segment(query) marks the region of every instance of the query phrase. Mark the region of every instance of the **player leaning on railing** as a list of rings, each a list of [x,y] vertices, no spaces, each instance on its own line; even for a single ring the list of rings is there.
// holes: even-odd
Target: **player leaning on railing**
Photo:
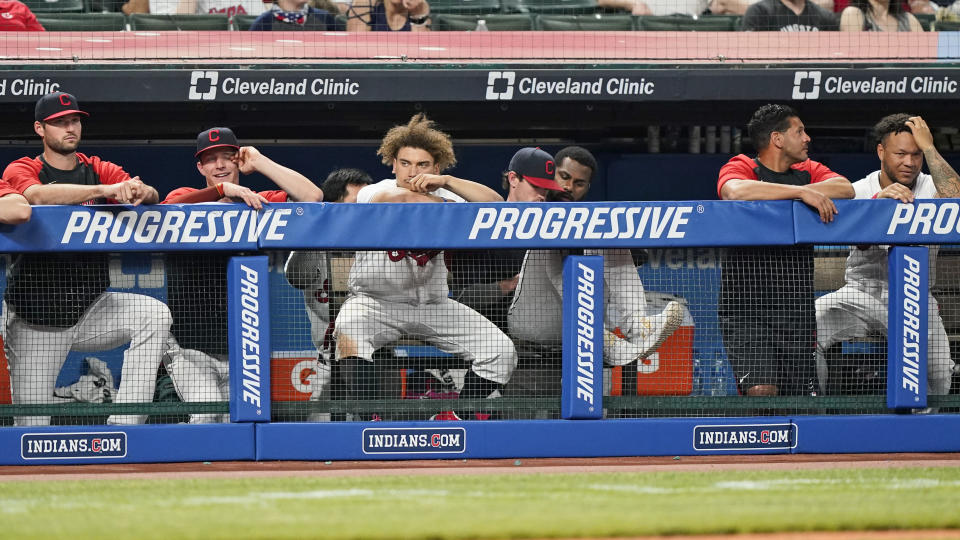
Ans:
[[[930,129],[921,117],[904,114],[894,114],[882,118],[874,128],[878,155],[881,167],[853,184],[857,199],[891,198],[906,203],[913,203],[915,199],[928,199],[960,196],[960,181],[957,173],[936,150]],[[818,366],[821,370],[821,384],[825,385],[829,367],[824,359],[824,351],[838,342],[871,336],[887,336],[888,308],[887,246],[865,245],[852,248],[846,263],[845,286],[816,300]],[[940,315],[938,302],[928,290],[928,392],[940,396],[949,392],[954,364],[950,354],[950,344]],[[929,288],[935,285],[938,246],[929,246]],[[921,173],[925,157],[931,174]]]
[[[746,247],[728,248],[723,257],[718,312],[724,344],[741,392],[747,396],[814,395],[818,392],[814,357],[816,321],[814,313],[813,252],[811,245],[791,247]],[[748,125],[749,134],[757,151],[756,159],[738,154],[720,169],[717,191],[723,200],[801,200],[819,213],[824,222],[831,223],[837,211],[832,198],[852,198],[855,192],[847,179],[808,157],[810,138],[795,111],[784,105],[764,105],[754,113]]]
[[[373,358],[374,351],[404,336],[414,336],[432,344],[445,352],[461,357],[472,365],[466,374],[460,398],[496,398],[516,367],[517,356],[513,343],[499,328],[474,310],[448,297],[447,271],[442,250],[394,250],[388,251],[358,251],[349,275],[349,297],[340,310],[335,322],[336,354],[347,384],[348,397],[355,399],[375,399],[381,396],[375,387],[377,376]],[[387,133],[378,152],[385,164],[391,166],[395,177],[364,187],[358,194],[357,203],[418,202],[503,202],[502,197],[484,185],[441,173],[456,162],[450,137],[436,128],[423,114],[417,114],[406,125],[396,126]],[[410,227],[429,227],[433,226],[411,217]]]
[[[56,402],[54,391],[56,379],[70,351],[97,351],[111,349],[127,343],[116,403],[152,402],[158,368],[171,325],[171,313],[162,302],[144,295],[106,291],[110,284],[107,255],[102,253],[72,254],[23,254],[14,261],[5,297],[12,312],[7,322],[6,351],[11,373],[13,404],[40,404]],[[158,192],[136,177],[132,178],[118,165],[76,152],[81,139],[83,113],[73,95],[62,91],[44,95],[36,104],[34,130],[44,143],[41,156],[20,158],[7,167],[2,176],[32,204],[126,204],[157,203]],[[147,415],[112,415],[107,423],[125,424],[145,422]],[[50,422],[50,416],[22,416],[14,419],[18,425],[44,425]]]
[[[172,254],[167,254],[168,303],[174,316],[171,342],[166,364],[179,394],[184,402],[203,402],[226,401],[229,397],[226,266],[230,255],[209,254],[199,260],[196,254]],[[240,147],[236,137],[228,127],[208,129],[198,135],[196,156],[198,172],[205,178],[206,188],[181,187],[171,192],[162,203],[169,204],[212,202],[243,202],[256,210],[270,202],[304,201],[319,202],[323,197],[322,190],[300,173],[276,163],[252,146]],[[275,183],[280,189],[258,193],[239,185],[240,174],[259,172]],[[207,414],[192,414],[190,423],[227,422],[227,415]]]

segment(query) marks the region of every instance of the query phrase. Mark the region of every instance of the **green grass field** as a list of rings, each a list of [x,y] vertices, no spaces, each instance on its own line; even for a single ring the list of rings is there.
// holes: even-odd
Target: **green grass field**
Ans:
[[[374,539],[519,538],[835,530],[960,528],[960,468],[901,468],[897,469],[845,469],[796,471],[554,474],[231,479],[53,481],[0,483],[0,538],[61,538],[71,540],[86,538],[230,539],[251,538],[365,538]]]

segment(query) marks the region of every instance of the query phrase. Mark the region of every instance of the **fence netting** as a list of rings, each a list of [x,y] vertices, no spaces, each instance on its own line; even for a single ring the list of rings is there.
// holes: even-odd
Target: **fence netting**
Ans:
[[[821,0],[807,2],[800,14],[773,0],[509,0],[401,2],[397,0],[353,0],[345,3],[327,0],[84,0],[25,0],[31,12],[16,12],[9,23],[23,30],[46,30],[46,34],[12,36],[2,41],[6,62],[37,58],[70,61],[194,59],[199,60],[283,60],[292,58],[348,60],[525,59],[621,59],[670,61],[783,60],[790,59],[855,60],[958,58],[955,44],[937,51],[937,38],[930,32],[956,30],[960,24],[960,6],[949,0],[916,0],[878,12],[867,1]],[[867,30],[911,32],[885,37]],[[465,40],[457,35],[466,33],[491,37]],[[520,32],[543,33],[542,39],[534,40]],[[578,32],[577,38],[565,38],[556,32]],[[842,40],[827,37],[845,34]],[[656,36],[671,31],[669,38]]]
[[[604,418],[886,413],[887,246],[801,246],[673,249],[319,251],[269,252],[272,421],[300,422],[521,419],[560,418],[562,384],[562,262],[567,255],[604,256]],[[229,381],[226,266],[231,253],[104,254],[4,255],[3,363],[0,378],[0,424],[42,425],[229,422]],[[957,404],[950,400],[956,337],[960,331],[960,253],[948,246],[933,247],[931,257],[927,384],[930,407],[912,413],[955,412]]]

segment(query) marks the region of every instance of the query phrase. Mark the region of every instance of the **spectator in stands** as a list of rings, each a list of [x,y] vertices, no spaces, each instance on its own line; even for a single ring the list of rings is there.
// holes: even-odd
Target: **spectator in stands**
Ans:
[[[349,275],[349,297],[341,308],[335,322],[336,353],[351,399],[374,399],[379,397],[373,351],[404,336],[414,336],[470,363],[460,396],[466,398],[498,397],[503,386],[510,378],[516,364],[516,352],[510,339],[492,323],[473,310],[449,297],[443,251],[394,249],[389,251],[358,251]],[[385,136],[378,151],[384,164],[391,166],[395,177],[362,188],[357,197],[358,203],[457,202],[503,202],[502,196],[482,184],[440,173],[456,163],[451,139],[421,113],[416,115],[405,125],[394,126]],[[411,218],[411,227],[431,227],[427,223]],[[442,418],[455,418],[451,412]]]
[[[330,286],[330,264],[326,251],[310,250],[299,250],[291,252],[284,269],[286,279],[291,286],[302,291],[311,327],[311,339],[318,352],[317,367],[310,401],[328,399],[331,380],[331,361],[334,355],[333,324],[330,318],[329,298]],[[370,175],[359,169],[346,168],[336,170],[330,173],[321,188],[328,202],[340,202],[354,203],[357,199],[357,194],[364,186],[374,183]],[[307,421],[319,421],[329,419],[329,415],[310,414]]]
[[[272,1],[254,0],[130,0],[120,8],[125,14],[142,13],[169,14],[225,14],[231,17],[235,15],[259,15],[270,9],[272,5]]]
[[[728,248],[722,260],[721,285],[718,312],[726,352],[738,381],[741,393],[748,396],[811,395],[817,392],[814,352],[816,323],[814,313],[813,278],[813,249],[809,246],[791,247],[748,247]],[[808,157],[808,146],[811,140],[797,114],[791,107],[780,105],[764,105],[754,113],[748,125],[748,132],[758,153],[755,159],[742,154],[732,158],[720,169],[717,192],[723,200],[786,200],[799,199],[818,212],[824,222],[831,222],[837,211],[831,198],[852,198],[855,192],[847,179]]]
[[[348,20],[346,29],[351,32],[374,31],[429,31],[429,23],[430,7],[427,1],[423,0],[354,0],[347,11]]]
[[[744,15],[749,7],[760,0],[711,0],[709,9],[712,14],[717,15]],[[833,11],[833,6],[834,0],[814,0],[815,4],[828,11]]]
[[[894,113],[881,119],[874,129],[880,168],[853,184],[857,199],[891,198],[910,205],[916,199],[953,198],[960,197],[960,180],[957,173],[937,151],[930,128],[921,117]],[[844,287],[816,300],[818,365],[825,376],[827,369],[823,352],[838,342],[871,336],[886,337],[888,320],[887,246],[868,245],[852,248],[847,259]],[[949,393],[954,364],[950,354],[950,344],[940,315],[937,300],[928,291],[928,387],[931,394],[940,395]],[[938,246],[929,246],[929,288],[935,287]],[[925,156],[931,174],[921,173]],[[826,385],[826,377],[821,377],[821,385]]]
[[[334,13],[315,8],[309,5],[307,0],[275,0],[274,4],[272,9],[260,15],[252,24],[250,28],[251,31],[298,31],[302,30],[315,31],[338,30]]]
[[[225,401],[229,399],[229,372],[228,368],[226,267],[229,255],[210,254],[206,255],[170,253],[166,256],[169,307],[173,314],[172,338],[169,343],[166,366],[183,402]],[[197,170],[205,179],[206,188],[181,187],[170,192],[162,203],[173,204],[212,202],[242,202],[257,210],[271,202],[304,201],[322,201],[322,190],[300,173],[276,163],[252,146],[240,147],[236,136],[228,127],[207,129],[197,136]],[[257,192],[239,185],[240,175],[260,172],[281,189]],[[216,414],[192,414],[190,423],[204,423],[227,421],[229,417]]]
[[[17,0],[0,0],[0,31],[44,31],[45,29],[38,21],[28,6]]]
[[[683,322],[683,306],[678,302],[670,301],[661,313],[651,316],[646,315],[646,297],[631,252],[627,249],[585,249],[584,253],[604,256],[604,363],[618,366],[641,361],[658,362],[655,351]],[[524,259],[515,296],[508,313],[510,335],[523,341],[546,346],[559,346],[562,339],[562,269],[564,256],[570,253],[562,250],[529,250]],[[557,155],[558,163],[553,174],[554,184],[562,190],[551,190],[549,198],[556,201],[578,202],[586,195],[597,167],[596,158],[586,149],[574,146],[562,149]],[[537,148],[523,156],[516,155],[510,167],[524,178],[531,178],[550,156]],[[548,168],[553,168],[551,159]]]
[[[902,4],[897,0],[851,0],[850,5],[843,10],[840,19],[840,31],[904,32],[908,31],[923,32],[922,26],[912,14],[905,10]]]
[[[836,31],[838,27],[838,21],[836,15],[814,3],[806,0],[762,0],[749,6],[741,22],[741,30],[748,31]]]
[[[56,402],[54,392],[56,379],[70,351],[102,351],[130,343],[124,354],[120,385],[115,401],[119,403],[151,402],[153,398],[157,372],[171,325],[171,313],[162,302],[144,295],[106,291],[110,284],[107,254],[83,252],[28,254],[19,255],[12,264],[5,299],[11,311],[7,321],[5,346],[11,375],[13,404],[43,404]],[[2,176],[33,205],[61,204],[66,205],[116,203],[133,205],[157,203],[157,191],[113,163],[77,152],[81,140],[83,112],[74,96],[63,91],[45,94],[36,102],[34,130],[43,142],[43,153],[36,157],[20,158],[7,166]],[[112,424],[144,423],[147,415],[111,415],[107,421]],[[15,418],[16,425],[48,425],[50,416],[25,416]],[[22,202],[12,198],[17,209]]]
[[[709,0],[597,0],[598,7],[609,9],[618,9],[630,12],[635,15],[653,15],[657,16],[679,14],[698,16],[704,13],[708,8]]]

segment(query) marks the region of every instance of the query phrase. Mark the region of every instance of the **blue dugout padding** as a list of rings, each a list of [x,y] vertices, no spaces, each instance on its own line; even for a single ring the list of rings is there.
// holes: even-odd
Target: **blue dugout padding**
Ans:
[[[569,384],[562,384],[561,401],[561,417],[565,419],[602,419],[603,407],[604,267],[603,258],[598,256],[567,256],[564,261],[563,272],[563,294],[562,379]]]
[[[195,250],[249,251],[300,248],[382,249],[387,248],[528,248],[624,247],[685,249],[745,245],[836,244],[922,244],[960,243],[960,205],[948,199],[904,205],[891,201],[837,201],[839,213],[832,223],[824,225],[816,214],[800,202],[698,202],[411,205],[332,205],[321,203],[280,203],[258,213],[240,205],[37,207],[29,224],[0,227],[0,252],[51,251],[133,252]],[[270,417],[261,407],[259,415],[246,416],[234,405],[234,425],[72,426],[0,429],[0,460],[5,464],[46,463],[103,463],[244,459],[374,459],[531,457],[816,452],[950,451],[960,450],[959,417],[951,415],[862,417],[612,419],[599,421],[514,421],[431,423],[328,423],[322,424],[248,423]],[[132,288],[161,289],[147,266],[138,270]],[[258,273],[266,280],[266,257]],[[696,269],[715,275],[715,268]]]
[[[271,414],[270,383],[271,346],[269,280],[268,258],[264,256],[231,257],[227,269],[228,310],[229,315],[228,336],[230,368],[230,417],[232,422],[260,422],[269,421]]]
[[[13,427],[0,429],[0,465],[61,464],[93,464],[247,460],[255,460],[254,423],[200,425],[68,426],[24,428]]]
[[[928,248],[921,247],[893,246],[889,251],[888,260],[890,282],[898,286],[889,288],[888,328],[895,330],[888,333],[887,392],[887,407],[905,409],[927,407],[927,364],[928,338],[928,309],[929,287]]]

